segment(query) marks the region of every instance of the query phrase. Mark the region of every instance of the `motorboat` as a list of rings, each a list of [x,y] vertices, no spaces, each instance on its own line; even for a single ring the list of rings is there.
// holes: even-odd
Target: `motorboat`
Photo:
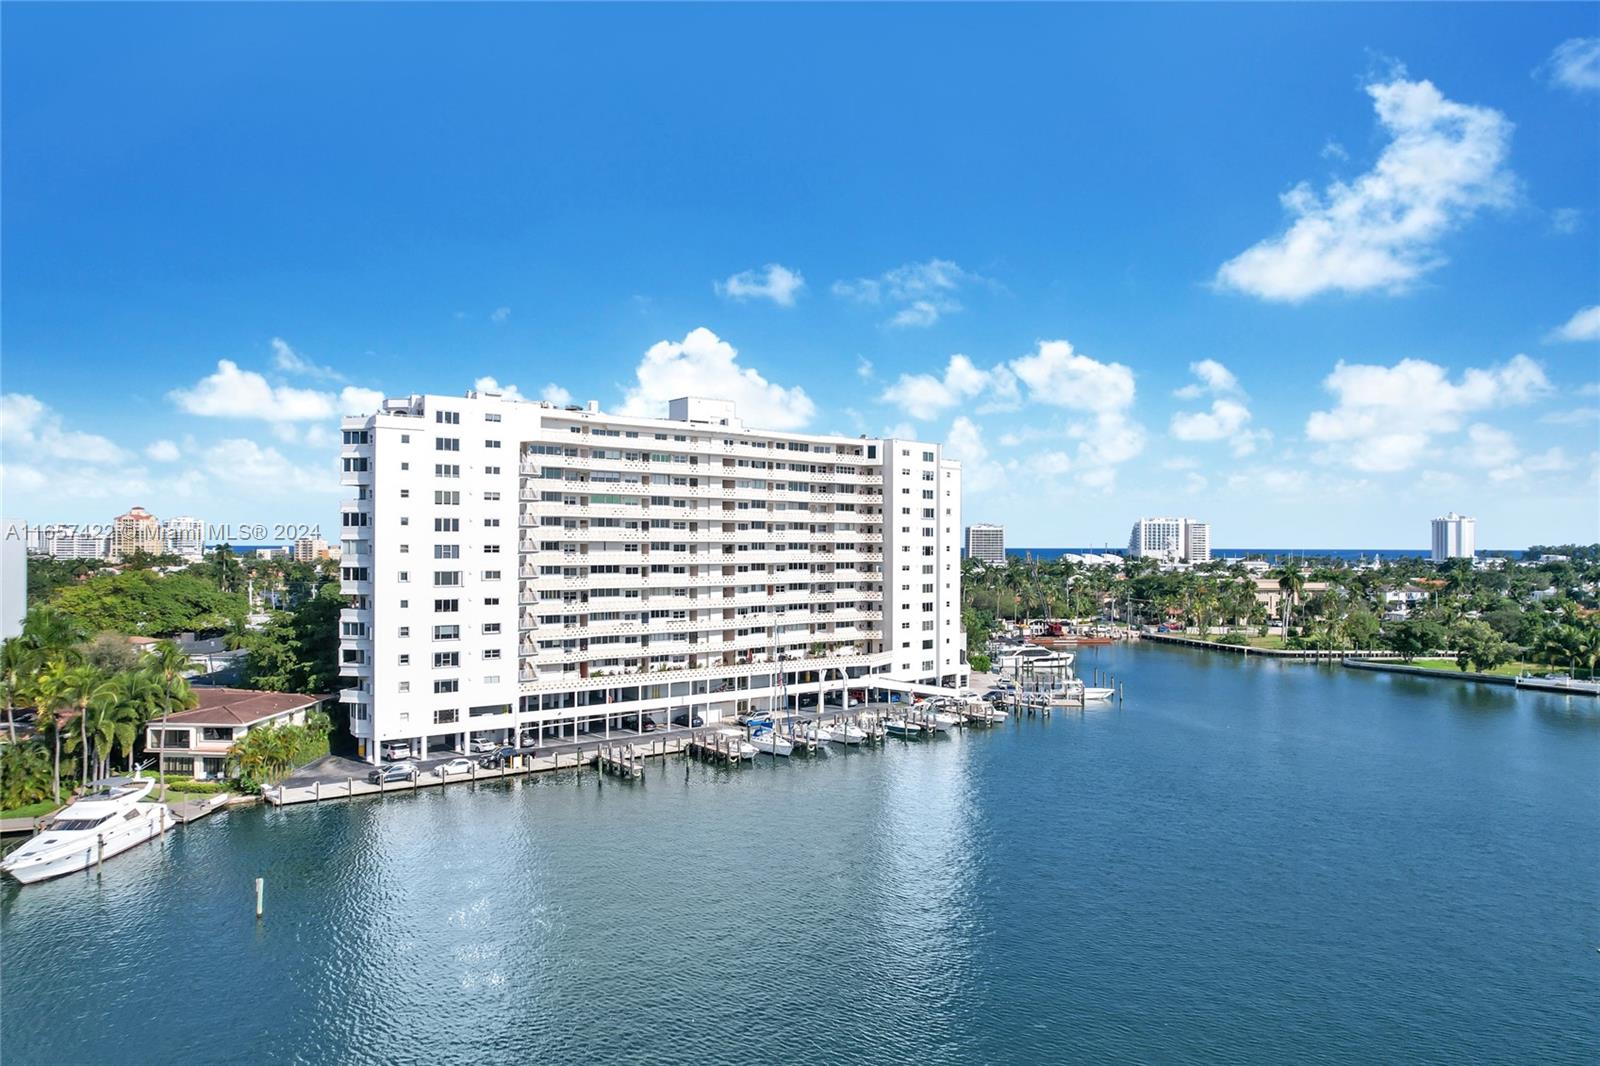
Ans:
[[[718,731],[726,741],[724,747],[739,759],[744,760],[754,760],[758,750],[754,745],[746,739],[742,730],[729,728]]]
[[[1112,699],[1114,695],[1114,689],[1110,687],[1104,687],[1084,686],[1083,691],[1083,699],[1087,701],[1106,701]]]
[[[924,733],[922,723],[901,717],[895,716],[885,718],[883,724],[886,732],[890,735],[906,738],[919,737]]]
[[[80,797],[42,823],[38,834],[0,860],[0,870],[22,884],[29,884],[85,870],[164,833],[174,821],[165,804],[142,802],[155,786],[155,780],[139,777],[102,782],[100,789]]]
[[[859,745],[867,741],[867,735],[864,730],[846,722],[834,722],[820,727],[818,731],[818,738],[827,742],[845,745]]]
[[[757,751],[776,756],[790,756],[793,749],[793,743],[788,739],[777,734],[773,729],[766,729],[752,730],[748,742],[755,747]]]

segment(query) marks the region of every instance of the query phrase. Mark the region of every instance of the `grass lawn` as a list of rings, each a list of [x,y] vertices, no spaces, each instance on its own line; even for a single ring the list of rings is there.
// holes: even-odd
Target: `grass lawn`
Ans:
[[[50,800],[45,800],[17,808],[0,810],[0,818],[27,818],[38,817],[53,812],[59,806]]]
[[[1540,675],[1548,673],[1562,673],[1567,672],[1566,668],[1521,661],[1512,661],[1483,672],[1496,675],[1515,676],[1525,673]],[[1407,664],[1428,669],[1455,672],[1460,672],[1454,659],[1433,658],[1419,659]],[[1586,673],[1581,667],[1572,672],[1574,677],[1581,677]]]

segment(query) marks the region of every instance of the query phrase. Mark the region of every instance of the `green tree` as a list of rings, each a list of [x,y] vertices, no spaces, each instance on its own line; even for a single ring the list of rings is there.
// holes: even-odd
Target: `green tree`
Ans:
[[[0,747],[0,808],[13,809],[37,802],[51,794],[51,769],[50,754],[46,745],[31,741],[24,743],[11,743]]]
[[[1417,618],[1394,623],[1387,631],[1387,643],[1390,649],[1398,653],[1408,662],[1437,649],[1446,647],[1447,635],[1443,626],[1432,619]]]
[[[133,571],[102,575],[60,590],[49,605],[88,631],[109,631],[131,635],[167,635],[188,631],[217,633],[248,613],[244,596],[219,591],[203,578],[187,573],[160,574],[150,571]]]
[[[1284,563],[1276,574],[1282,597],[1282,611],[1284,638],[1287,642],[1292,621],[1294,609],[1304,589],[1305,580],[1298,563],[1291,560]]]
[[[1471,668],[1481,672],[1490,670],[1510,659],[1516,650],[1485,622],[1474,619],[1464,619],[1455,623],[1450,632],[1451,647],[1455,650],[1457,667],[1464,672]]]

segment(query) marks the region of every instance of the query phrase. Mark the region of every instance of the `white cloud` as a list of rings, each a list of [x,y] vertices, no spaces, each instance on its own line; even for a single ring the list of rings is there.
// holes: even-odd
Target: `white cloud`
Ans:
[[[621,413],[647,417],[664,417],[668,400],[689,395],[734,400],[739,417],[748,424],[775,429],[798,429],[808,424],[815,414],[815,405],[801,387],[786,388],[768,381],[755,369],[738,365],[738,351],[711,331],[701,326],[690,332],[681,342],[662,340],[648,349],[636,370],[636,383],[626,391]]]
[[[937,322],[941,316],[963,309],[956,295],[963,287],[974,284],[989,284],[988,280],[964,270],[951,260],[932,259],[925,262],[904,264],[876,277],[834,282],[831,289],[835,295],[868,305],[889,305],[897,308],[887,324],[898,327],[927,327]]]
[[[1525,456],[1511,433],[1484,423],[1475,423],[1469,427],[1467,434],[1467,460],[1470,465],[1485,470],[1491,481],[1502,482],[1521,478],[1531,473],[1561,472],[1570,469],[1572,465],[1560,447],[1553,447],[1537,455]]]
[[[1600,305],[1594,305],[1578,311],[1563,325],[1547,336],[1546,340],[1574,342],[1600,340]]]
[[[1221,266],[1216,284],[1268,300],[1299,301],[1325,291],[1397,291],[1444,261],[1435,245],[1483,206],[1502,206],[1512,202],[1515,177],[1504,168],[1513,124],[1492,108],[1460,104],[1445,98],[1431,82],[1395,79],[1367,86],[1380,122],[1391,138],[1371,170],[1350,182],[1332,181],[1320,196],[1304,181],[1281,197],[1293,221],[1283,234],[1262,241]]]
[[[759,270],[747,270],[730,276],[724,281],[713,283],[714,290],[723,297],[736,300],[757,299],[766,299],[781,307],[793,307],[798,293],[804,288],[805,283],[801,274],[776,263],[769,263]]]
[[[1468,414],[1527,402],[1550,389],[1542,368],[1524,355],[1517,355],[1501,366],[1469,369],[1454,383],[1443,366],[1409,358],[1391,367],[1340,363],[1322,384],[1337,400],[1335,408],[1310,414],[1305,429],[1307,439],[1328,446],[1319,458],[1365,471],[1397,471],[1411,468],[1422,458],[1436,435],[1456,432]]]
[[[501,324],[507,321],[511,315],[511,309],[506,306],[499,306],[488,315],[490,321],[497,324]]]
[[[1200,380],[1175,391],[1176,396],[1187,399],[1197,399],[1210,394],[1213,398],[1209,411],[1176,412],[1169,423],[1169,434],[1175,439],[1192,442],[1228,441],[1233,455],[1244,456],[1253,454],[1260,442],[1270,438],[1270,433],[1248,429],[1252,414],[1245,402],[1246,398],[1234,374],[1218,361],[1207,359],[1190,364],[1190,371]]]
[[[1558,45],[1542,67],[1551,83],[1575,91],[1600,89],[1600,37],[1580,37],[1567,40]]]
[[[274,422],[287,422],[329,418],[339,413],[331,394],[314,390],[272,385],[259,373],[241,370],[233,361],[219,359],[216,372],[202,379],[193,388],[172,390],[168,397],[187,413],[208,417],[251,418]]]
[[[945,438],[944,455],[962,462],[962,492],[978,494],[1001,488],[1005,480],[1004,468],[992,459],[984,442],[981,428],[966,415],[955,417]]]
[[[60,415],[32,395],[8,392],[0,397],[0,442],[5,443],[13,459],[20,448],[26,460],[34,462],[44,459],[86,464],[114,464],[126,461],[129,457],[127,452],[104,436],[67,429]]]
[[[1552,231],[1559,235],[1571,235],[1577,233],[1582,227],[1584,214],[1581,209],[1569,207],[1555,209],[1550,212],[1550,226]]]
[[[522,393],[516,384],[501,384],[494,376],[483,376],[474,380],[473,389],[479,392],[496,393],[507,399],[514,401],[526,401],[530,399]],[[540,399],[558,406],[565,406],[571,403],[571,395],[567,390],[554,383],[549,383],[540,391]]]
[[[881,402],[894,404],[914,419],[931,420],[967,399],[978,396],[990,384],[990,373],[977,368],[964,354],[955,354],[950,357],[942,378],[928,374],[902,375],[880,397]]]
[[[277,369],[290,373],[333,381],[343,381],[343,376],[329,367],[320,366],[301,356],[283,338],[275,337],[270,342],[274,352],[274,364]]]
[[[1594,407],[1578,407],[1559,412],[1547,413],[1540,418],[1541,423],[1556,425],[1578,425],[1593,421],[1600,421],[1600,408]]]
[[[869,360],[862,356],[858,355],[857,360],[856,372],[859,377],[864,380],[872,380],[875,376],[874,364]]]
[[[1104,412],[1124,410],[1132,404],[1135,392],[1134,375],[1130,368],[1118,363],[1103,363],[1075,351],[1071,343],[1065,340],[1040,341],[1034,354],[1011,361],[1010,368],[1020,380],[1028,386],[1030,399],[1041,403],[1081,410]]]
[[[1029,400],[1091,413],[1093,420],[1069,424],[1066,435],[1079,442],[1072,461],[1080,483],[1087,487],[1108,490],[1114,485],[1117,467],[1142,452],[1146,437],[1142,426],[1127,416],[1136,396],[1133,371],[1123,364],[1102,362],[1077,352],[1067,340],[1040,341],[1035,352],[1010,362],[1009,368],[1028,389]]]
[[[176,462],[180,457],[180,450],[175,442],[163,439],[152,442],[145,449],[145,453],[148,458],[158,462]]]
[[[1303,493],[1308,487],[1309,479],[1305,471],[1273,466],[1238,471],[1228,477],[1229,488],[1259,492],[1263,490],[1278,495],[1291,495]]]
[[[233,438],[219,441],[205,450],[203,458],[205,473],[224,483],[253,497],[291,497],[310,492],[337,495],[343,492],[338,475],[332,463],[325,468],[305,467],[294,464],[274,448],[246,438]]]
[[[385,399],[382,391],[352,386],[348,386],[340,390],[337,401],[338,413],[345,415],[366,414],[376,411]]]
[[[556,406],[564,407],[572,403],[572,397],[569,391],[555,383],[549,383],[541,391],[541,399]]]

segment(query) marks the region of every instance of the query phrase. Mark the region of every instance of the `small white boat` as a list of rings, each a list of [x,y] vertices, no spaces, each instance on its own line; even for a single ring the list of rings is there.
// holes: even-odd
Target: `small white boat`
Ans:
[[[844,745],[860,745],[866,741],[867,735],[862,729],[849,723],[838,722],[822,726],[818,730],[819,739],[832,743]]]
[[[749,739],[750,744],[754,746],[758,752],[779,756],[790,756],[793,749],[793,742],[771,730],[753,731]]]
[[[753,760],[757,753],[757,748],[744,737],[743,731],[731,728],[718,731],[727,741],[725,748],[736,755],[739,760]]]
[[[923,732],[923,726],[918,722],[900,717],[886,717],[883,722],[886,732],[891,735],[903,737],[920,737]]]
[[[137,777],[105,783],[104,787],[73,802],[44,822],[38,834],[0,860],[0,870],[24,885],[82,871],[164,833],[174,820],[164,804],[140,802],[149,794],[155,783],[152,779]]]
[[[1099,687],[1085,686],[1083,690],[1083,698],[1087,701],[1107,701],[1113,698],[1114,694],[1114,689],[1110,687]]]

